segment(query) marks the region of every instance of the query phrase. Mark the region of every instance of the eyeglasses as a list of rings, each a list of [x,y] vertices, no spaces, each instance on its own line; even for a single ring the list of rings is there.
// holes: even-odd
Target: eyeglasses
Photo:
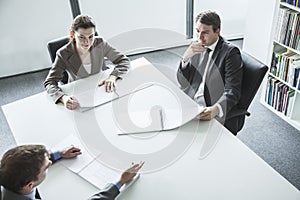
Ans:
[[[87,37],[83,35],[82,35],[79,33],[75,31],[75,33],[79,39],[80,41],[91,40],[94,38],[95,34],[96,33],[94,33]]]

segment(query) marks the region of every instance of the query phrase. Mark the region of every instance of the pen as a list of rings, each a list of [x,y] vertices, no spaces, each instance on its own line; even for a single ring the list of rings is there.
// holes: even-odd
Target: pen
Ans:
[[[163,117],[162,109],[159,110],[160,118],[161,126],[161,130],[164,130]]]

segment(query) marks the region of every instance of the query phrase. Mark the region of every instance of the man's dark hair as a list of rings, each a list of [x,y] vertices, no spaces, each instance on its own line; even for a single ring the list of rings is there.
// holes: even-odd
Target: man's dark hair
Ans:
[[[217,29],[219,29],[221,25],[221,21],[219,16],[216,12],[210,11],[206,11],[202,12],[196,16],[196,24],[199,20],[200,23],[207,25],[212,25],[214,33],[215,31],[216,33]]]
[[[22,145],[13,148],[7,151],[3,156],[1,160],[0,167],[0,183],[7,189],[18,194],[22,188],[27,184],[32,181],[36,181],[45,160],[45,157],[48,153],[44,145]]]

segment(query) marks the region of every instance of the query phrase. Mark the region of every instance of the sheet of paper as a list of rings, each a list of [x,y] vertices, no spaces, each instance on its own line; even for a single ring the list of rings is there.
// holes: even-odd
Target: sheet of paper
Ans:
[[[91,163],[78,174],[81,176],[89,182],[97,187],[101,189],[102,188],[108,183],[113,183],[117,181],[120,175],[120,171],[116,171],[100,163],[99,161],[95,160]]]
[[[122,123],[122,126],[118,125],[120,132],[118,132],[118,135],[123,135],[137,133],[143,133],[150,132],[159,131],[163,130],[163,125],[161,109],[154,109],[150,111],[147,111],[149,110],[130,112],[131,113],[118,113],[118,117],[119,115],[120,119],[123,118],[122,122],[126,122],[128,118],[129,121],[130,119],[129,123]]]
[[[74,135],[69,135],[69,136],[65,138],[59,143],[50,150],[54,151],[61,150],[71,146],[72,145],[81,149],[82,154],[74,158],[66,159],[61,159],[59,162],[66,167],[72,171],[76,173],[77,173],[93,161],[95,156],[92,156],[79,139],[79,138]]]
[[[182,101],[182,98],[191,98],[184,94],[180,95],[181,99],[179,101],[179,95],[174,94],[174,91],[172,91],[168,88],[164,86],[159,84],[154,83],[149,87],[144,88],[141,90],[137,91],[130,96],[128,104],[128,109],[122,112],[122,111],[118,113],[118,121],[119,132],[116,134],[121,135],[142,133],[149,132],[155,132],[165,130],[169,130],[177,128],[183,125],[196,117],[200,113],[202,112],[204,108],[193,101]],[[181,103],[185,102],[185,104]]]
[[[78,94],[74,94],[74,96],[78,101],[80,105],[81,108],[86,108],[95,107],[111,101],[119,97],[118,94],[113,91],[114,92],[106,92],[104,86],[100,86],[102,87],[97,87],[93,89],[89,90],[86,91]]]
[[[177,128],[185,124],[196,117],[199,114],[204,110],[204,107],[203,106],[200,106],[196,107],[187,107],[183,109],[185,110],[177,109],[167,109],[163,110],[163,117],[164,129],[162,130],[169,130]]]

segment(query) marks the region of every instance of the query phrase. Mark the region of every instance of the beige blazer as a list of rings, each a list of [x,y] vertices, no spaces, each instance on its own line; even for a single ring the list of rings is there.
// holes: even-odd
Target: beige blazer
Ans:
[[[70,42],[66,45],[61,48],[57,51],[56,58],[52,66],[44,83],[44,87],[46,88],[47,92],[52,98],[55,103],[64,95],[64,93],[59,86],[58,83],[62,80],[64,71],[68,72],[68,83],[82,78],[88,77],[90,75],[98,73],[103,70],[108,69],[104,62],[105,57],[111,61],[115,65],[114,69],[111,74],[121,78],[127,73],[130,67],[130,63],[129,58],[124,55],[115,49],[100,37],[96,37],[93,44],[91,48],[91,74],[88,73],[83,66],[74,42]]]

